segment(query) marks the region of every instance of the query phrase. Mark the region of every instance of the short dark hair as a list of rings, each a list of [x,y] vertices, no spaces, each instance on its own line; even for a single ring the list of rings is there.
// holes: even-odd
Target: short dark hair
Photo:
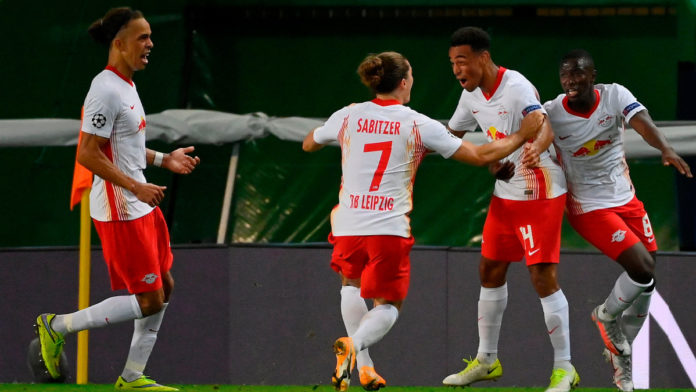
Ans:
[[[566,53],[561,59],[559,66],[560,66],[569,60],[574,59],[585,59],[594,69],[594,61],[592,55],[587,51],[583,49],[575,49]]]
[[[107,46],[109,46],[122,27],[128,24],[133,19],[143,18],[144,17],[141,11],[133,10],[129,7],[119,7],[117,8],[112,8],[101,18],[92,23],[88,29],[89,35],[98,43]]]
[[[451,37],[451,47],[469,45],[473,51],[478,52],[490,49],[490,37],[488,33],[482,29],[477,27],[463,27],[454,32]]]

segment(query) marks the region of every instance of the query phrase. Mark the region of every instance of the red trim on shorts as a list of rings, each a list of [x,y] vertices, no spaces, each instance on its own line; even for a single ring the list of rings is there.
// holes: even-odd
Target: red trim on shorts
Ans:
[[[107,65],[105,69],[113,72],[122,79],[126,82],[130,84],[131,86],[135,86],[134,85],[133,81],[124,75],[120,72],[114,67],[110,65]]]
[[[378,105],[382,106],[401,105],[401,102],[395,99],[384,100],[379,98],[376,98],[371,101],[372,102]]]
[[[568,99],[566,95],[562,100],[562,103],[565,110],[570,114],[584,118],[588,118],[592,115],[599,105],[600,101],[600,96],[599,92],[596,88],[594,91],[596,97],[594,106],[586,113],[578,112],[572,109],[568,105]]]
[[[114,185],[108,181],[104,180],[103,179],[107,196],[108,207],[111,213],[111,220],[121,220],[118,211],[116,204],[116,199]],[[101,148],[102,152],[108,157],[109,161],[113,163],[113,154],[110,140]]]
[[[499,66],[498,72],[496,77],[496,81],[494,86],[491,90],[490,93],[487,93],[482,90],[481,91],[485,98],[488,100],[494,95],[500,85],[501,84],[504,72],[507,70],[505,67]]]

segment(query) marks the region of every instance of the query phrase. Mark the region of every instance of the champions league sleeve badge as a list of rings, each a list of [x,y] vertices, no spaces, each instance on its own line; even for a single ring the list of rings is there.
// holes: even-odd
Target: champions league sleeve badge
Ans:
[[[106,123],[106,118],[103,114],[99,113],[93,115],[91,121],[93,126],[97,128],[102,128]]]

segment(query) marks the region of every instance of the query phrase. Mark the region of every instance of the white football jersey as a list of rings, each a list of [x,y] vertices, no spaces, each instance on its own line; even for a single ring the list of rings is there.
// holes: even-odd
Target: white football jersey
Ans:
[[[568,107],[566,94],[562,94],[544,104],[555,132],[554,144],[568,183],[569,192],[568,211],[572,214],[579,214],[599,209],[624,205],[634,197],[634,189],[630,178],[623,145],[625,125],[636,113],[646,109],[626,88],[618,84],[596,84],[595,88],[596,104],[589,113],[577,113]]]
[[[440,123],[394,101],[387,101],[376,99],[343,108],[332,115],[324,125],[314,131],[314,140],[321,145],[338,140],[342,154],[342,179],[338,203],[331,213],[332,232],[334,236],[362,235],[393,235],[407,238],[411,236],[408,215],[412,209],[413,186],[417,169],[428,149],[437,152],[447,159],[461,146],[461,140],[453,135]]]
[[[145,131],[146,126],[145,113],[133,82],[121,74],[114,67],[108,67],[94,78],[84,103],[84,111],[81,131],[110,139],[102,150],[105,154],[123,173],[139,182],[146,182],[143,170],[146,166]],[[123,221],[136,219],[150,213],[154,208],[141,201],[130,191],[104,180],[95,174],[90,197],[90,213],[92,218],[99,221]]]
[[[495,86],[490,95],[486,94],[479,88],[471,92],[463,90],[459,103],[449,123],[450,130],[459,131],[472,131],[479,127],[486,135],[488,141],[500,140],[519,130],[522,120],[527,114],[537,110],[545,112],[538,99],[536,89],[523,75],[518,72],[500,67]],[[523,147],[522,146],[500,162],[511,161],[515,164],[515,175],[507,181],[497,180],[495,184],[494,195],[502,199],[515,200],[532,200],[556,198],[566,192],[566,185],[562,170],[547,151],[541,152],[539,167],[532,169],[522,168],[521,161]]]

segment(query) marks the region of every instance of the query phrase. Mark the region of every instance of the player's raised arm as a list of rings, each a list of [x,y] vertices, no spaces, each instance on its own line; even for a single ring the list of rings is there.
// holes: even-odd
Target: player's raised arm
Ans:
[[[476,145],[467,141],[462,141],[462,145],[452,156],[453,159],[463,162],[479,166],[493,163],[505,157],[516,150],[527,141],[535,137],[545,121],[544,114],[534,115],[534,112],[527,116],[528,121],[523,121],[522,125],[519,131],[512,134],[507,137],[482,145]]]
[[[693,176],[689,166],[674,150],[668,142],[663,134],[659,130],[646,110],[642,110],[631,118],[629,123],[634,130],[639,133],[646,142],[651,146],[661,151],[662,155],[662,162],[664,166],[672,165],[683,175],[692,178]]]

